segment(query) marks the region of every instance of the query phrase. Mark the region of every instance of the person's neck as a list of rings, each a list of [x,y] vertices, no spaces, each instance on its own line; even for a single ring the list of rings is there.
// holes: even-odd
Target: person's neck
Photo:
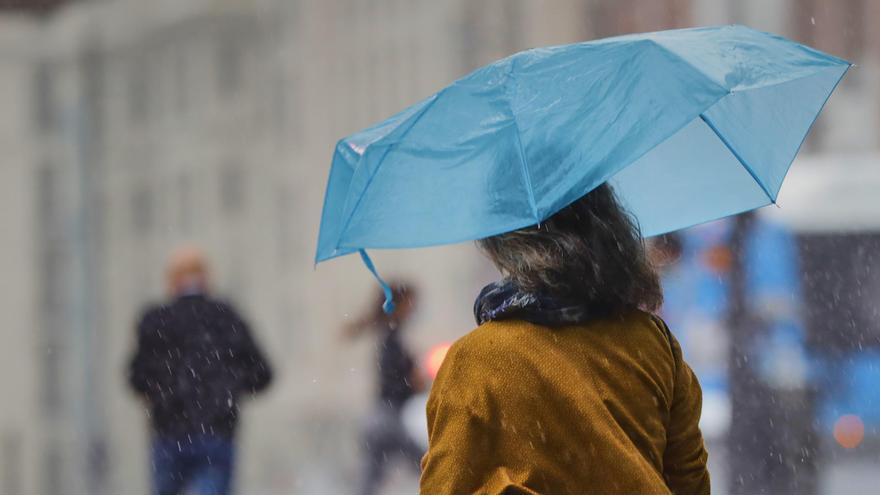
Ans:
[[[189,285],[185,285],[179,288],[176,292],[175,296],[178,298],[198,296],[205,296],[205,291],[204,287],[199,284],[191,284]]]

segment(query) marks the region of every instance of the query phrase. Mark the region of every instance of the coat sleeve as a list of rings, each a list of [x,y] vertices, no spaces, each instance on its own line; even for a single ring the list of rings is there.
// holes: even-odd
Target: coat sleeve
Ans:
[[[665,481],[674,495],[702,495],[710,493],[709,473],[707,467],[707,455],[699,425],[702,403],[702,392],[697,379],[692,370],[683,360],[681,348],[674,336],[666,329],[670,340],[675,369],[673,396],[667,433],[667,442],[663,460]]]
[[[482,494],[488,495],[515,494],[527,495],[536,493],[523,485],[518,475],[519,453],[525,450],[523,446],[512,446],[499,437],[498,430],[501,426],[492,421],[493,411],[499,408],[489,378],[499,375],[490,363],[498,361],[485,353],[475,352],[459,341],[448,353],[432,387],[427,406],[429,448],[422,460],[422,473],[419,493],[433,495]]]
[[[271,367],[264,353],[255,340],[247,323],[231,308],[227,307],[226,311],[231,324],[234,343],[234,353],[238,375],[238,387],[240,391],[250,393],[257,393],[267,388],[272,381],[273,375]]]
[[[135,392],[146,396],[150,393],[152,379],[155,378],[159,335],[156,325],[158,323],[155,310],[147,310],[139,320],[136,327],[136,346],[129,363],[128,374],[128,380],[130,385]]]
[[[452,494],[477,493],[482,483],[480,478],[487,468],[480,463],[489,453],[491,448],[486,437],[480,434],[484,427],[481,414],[467,404],[468,400],[455,391],[467,390],[472,384],[468,383],[467,368],[472,364],[462,357],[460,346],[453,346],[447,355],[431,389],[427,406],[429,448],[422,461],[422,474],[420,482],[420,494]]]

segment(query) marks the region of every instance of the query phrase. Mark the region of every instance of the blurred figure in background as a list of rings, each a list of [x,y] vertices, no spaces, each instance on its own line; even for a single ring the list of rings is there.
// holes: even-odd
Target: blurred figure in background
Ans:
[[[382,291],[378,291],[374,301],[365,315],[345,328],[347,337],[354,338],[366,332],[374,333],[378,340],[378,400],[363,429],[364,463],[360,489],[360,495],[371,495],[377,493],[385,474],[388,461],[396,456],[401,456],[418,474],[420,461],[424,451],[408,434],[404,426],[401,415],[404,404],[423,388],[423,382],[412,353],[406,348],[401,339],[401,334],[416,306],[416,292],[411,285],[401,282],[391,283],[395,307],[391,314],[386,314],[382,308],[385,297]]]
[[[270,366],[251,336],[248,326],[230,305],[212,298],[208,293],[208,272],[204,254],[195,247],[180,247],[171,256],[166,270],[170,302],[147,309],[137,326],[137,347],[130,364],[129,377],[131,387],[146,400],[153,433],[151,460],[155,495],[176,495],[192,488],[198,495],[222,495],[230,493],[235,455],[234,437],[239,414],[239,399],[267,388],[271,380]]]
[[[752,212],[699,226],[654,240],[654,261],[662,267],[665,298],[663,315],[682,343],[685,356],[693,366],[704,388],[703,416],[701,426],[709,441],[727,447],[726,458],[729,493],[746,495],[763,493],[808,495],[817,491],[815,415],[810,389],[811,367],[802,320],[798,254],[792,234],[781,225],[764,219]]]
[[[730,382],[732,413],[728,446],[731,464],[731,495],[763,493],[778,495],[809,495],[818,493],[816,415],[811,389],[812,362],[806,344],[806,333],[802,320],[800,266],[796,243],[791,232],[780,224],[766,220],[753,211],[725,221],[731,254],[728,296],[727,323],[730,330]]]

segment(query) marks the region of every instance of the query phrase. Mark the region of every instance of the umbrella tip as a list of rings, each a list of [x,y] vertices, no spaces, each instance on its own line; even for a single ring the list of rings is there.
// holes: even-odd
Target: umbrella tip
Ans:
[[[374,264],[364,249],[360,249],[359,252],[363,262],[367,268],[374,276],[382,288],[385,296],[385,300],[383,304],[383,311],[387,314],[393,313],[395,309],[395,305],[393,299],[393,291],[391,287],[378,273]]]
[[[386,299],[383,305],[383,310],[385,314],[392,314],[395,310],[395,305],[393,301],[394,300],[386,297]]]

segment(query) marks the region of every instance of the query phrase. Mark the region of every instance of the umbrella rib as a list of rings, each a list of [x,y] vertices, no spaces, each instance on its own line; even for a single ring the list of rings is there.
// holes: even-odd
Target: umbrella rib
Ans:
[[[530,206],[537,222],[541,221],[538,211],[529,170],[526,159],[526,156],[523,147],[518,124],[517,125],[515,114],[513,117],[513,124],[520,157],[520,163],[528,194]]]
[[[357,200],[348,215],[342,229],[340,229],[336,242],[336,249],[339,249],[341,240],[343,236],[349,227],[356,211],[363,199],[381,167],[384,163],[386,157],[394,143],[384,144],[385,148],[380,158],[378,163],[370,175]],[[408,127],[402,131],[401,135],[397,139],[398,142],[409,133],[409,132],[433,105],[439,98],[440,94],[444,91],[441,91],[435,94],[430,102],[425,105],[423,109],[411,119]]]
[[[515,99],[518,89],[518,82],[513,73],[512,64],[506,75],[509,79],[513,81],[513,99],[508,94],[508,104],[510,108],[514,131],[520,158],[520,164],[524,178],[530,206],[537,224],[541,221],[534,194],[533,187],[528,165],[521,138],[521,134],[512,100]]]
[[[700,119],[706,124],[725,146],[738,161],[741,165],[759,186],[772,204],[776,204],[776,200],[770,192],[766,185],[760,180],[755,171],[739,153],[735,149],[732,144],[724,137],[720,131],[714,124],[709,117],[704,114],[700,114]]]

